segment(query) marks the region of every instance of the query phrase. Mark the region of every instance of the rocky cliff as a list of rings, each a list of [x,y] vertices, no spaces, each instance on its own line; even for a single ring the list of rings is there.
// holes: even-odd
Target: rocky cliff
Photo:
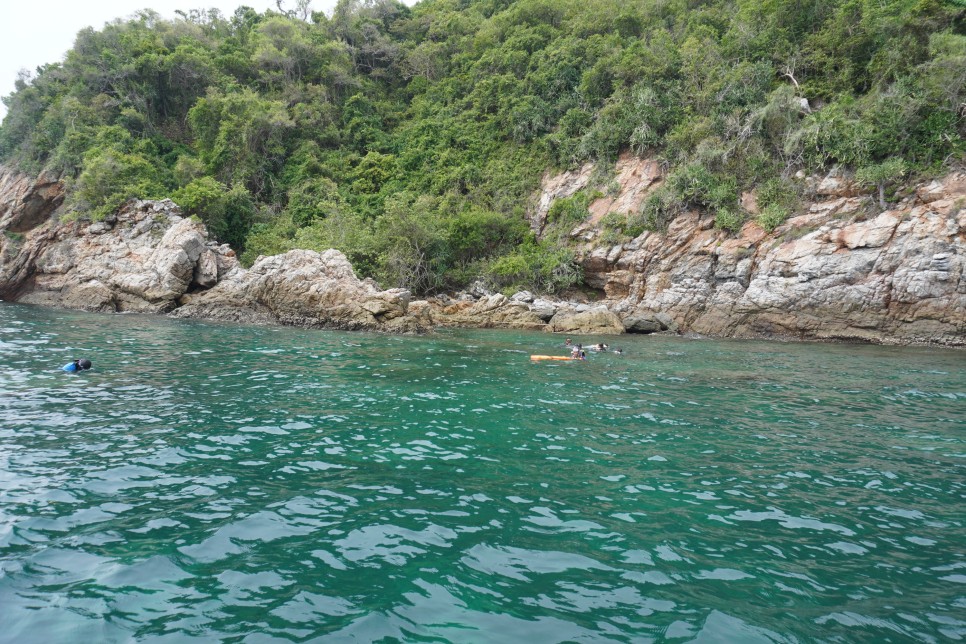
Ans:
[[[713,219],[695,211],[674,220],[666,234],[650,232],[615,248],[594,245],[595,228],[585,225],[573,233],[585,239],[583,261],[586,283],[603,290],[608,307],[625,320],[648,327],[671,326],[703,334],[734,337],[781,336],[807,339],[837,339],[881,342],[962,345],[966,342],[966,172],[955,172],[941,180],[920,186],[891,209],[883,210],[845,178],[831,176],[820,179],[802,178],[814,196],[805,214],[792,218],[769,234],[755,223],[747,222],[736,237],[713,228]],[[618,179],[623,187],[628,176],[644,176],[649,186],[654,184],[652,163],[627,157],[618,167]],[[578,186],[586,171],[568,184]],[[639,198],[625,201],[639,209]],[[623,188],[616,202],[629,191]]]
[[[571,233],[580,245],[585,281],[597,293],[578,301],[562,301],[519,293],[510,298],[477,287],[457,296],[415,301],[402,289],[383,290],[370,280],[358,280],[341,252],[294,251],[278,256],[261,258],[249,269],[241,268],[230,248],[209,241],[202,223],[183,217],[173,202],[130,202],[114,217],[101,222],[63,221],[63,186],[53,177],[30,178],[0,167],[0,299],[99,311],[138,311],[229,320],[349,329],[418,332],[438,325],[538,329],[568,333],[616,334],[624,332],[687,331],[716,336],[855,340],[966,346],[966,174],[959,172],[918,188],[890,210],[876,209],[874,201],[841,177],[809,178],[814,199],[806,212],[769,233],[748,222],[737,236],[713,228],[713,219],[696,211],[676,218],[666,233],[648,232],[627,243],[607,247],[599,242],[598,220],[607,212],[632,213],[662,179],[658,163],[629,157],[621,159],[609,195],[590,205],[591,217]],[[552,202],[589,186],[593,173],[587,168],[546,179],[532,213],[532,226],[538,231]]]
[[[173,313],[179,316],[344,329],[417,332],[430,328],[426,315],[408,315],[409,292],[399,289],[383,291],[370,281],[357,279],[344,255],[334,250],[323,254],[297,250],[277,257],[261,258],[249,271],[240,266],[231,248],[209,241],[203,223],[183,216],[172,201],[130,201],[113,217],[94,223],[75,219],[62,221],[63,190],[58,182],[44,177],[37,180],[0,168],[0,300],[105,312]]]

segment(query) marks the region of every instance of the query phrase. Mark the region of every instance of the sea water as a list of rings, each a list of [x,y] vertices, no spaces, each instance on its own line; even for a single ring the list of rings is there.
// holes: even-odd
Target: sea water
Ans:
[[[231,325],[147,316],[97,315],[1,304],[0,314],[0,642],[648,642],[939,642],[966,639],[966,352],[940,349],[738,341],[656,336],[574,337],[575,342],[620,344],[625,353],[590,354],[586,362],[530,362],[529,354],[567,354],[561,336],[530,332],[448,331],[417,337]],[[93,370],[75,375],[59,369],[81,356],[93,360]]]

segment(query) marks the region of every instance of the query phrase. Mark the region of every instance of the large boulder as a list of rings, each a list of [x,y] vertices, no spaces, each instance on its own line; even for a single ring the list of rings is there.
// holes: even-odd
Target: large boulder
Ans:
[[[556,313],[558,309],[558,304],[550,300],[543,298],[537,298],[529,305],[532,313],[543,322],[548,322]]]
[[[236,268],[209,290],[182,296],[179,308],[172,314],[176,317],[276,323],[308,327],[382,331],[415,332],[428,330],[427,316],[407,316],[411,293],[404,289],[380,290],[372,280],[359,280],[345,256],[341,252],[329,249],[323,253],[307,250],[294,250],[280,255],[258,258],[250,269]]]
[[[605,308],[598,308],[587,311],[572,313],[564,311],[558,312],[547,325],[546,330],[550,332],[578,334],[592,334],[597,335],[606,334],[618,335],[625,333],[625,326],[616,314]]]
[[[634,312],[623,318],[623,324],[626,331],[630,333],[648,334],[658,332],[666,331],[675,326],[673,322],[667,315],[655,311],[639,310],[635,310]]]

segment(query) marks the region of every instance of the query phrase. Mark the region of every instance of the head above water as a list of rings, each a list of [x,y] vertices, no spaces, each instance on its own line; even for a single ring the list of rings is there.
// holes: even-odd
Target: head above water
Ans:
[[[76,361],[77,366],[82,370],[86,370],[91,369],[92,365],[91,361],[87,359],[81,359]]]

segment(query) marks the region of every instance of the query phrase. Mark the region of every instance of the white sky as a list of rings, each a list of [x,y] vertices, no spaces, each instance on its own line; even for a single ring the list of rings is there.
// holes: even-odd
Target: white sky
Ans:
[[[26,0],[0,0],[0,96],[7,96],[14,91],[18,70],[26,69],[36,76],[36,67],[49,63],[62,61],[66,53],[72,46],[77,33],[88,26],[100,30],[105,24],[116,18],[127,18],[140,9],[151,8],[164,18],[173,19],[177,10],[217,8],[227,17],[232,15],[238,6],[249,6],[260,12],[277,8],[275,0],[43,0],[37,6]],[[330,15],[337,0],[312,0],[311,8]],[[295,0],[284,0],[282,7],[294,8]],[[0,103],[0,119],[6,115],[6,107]]]

